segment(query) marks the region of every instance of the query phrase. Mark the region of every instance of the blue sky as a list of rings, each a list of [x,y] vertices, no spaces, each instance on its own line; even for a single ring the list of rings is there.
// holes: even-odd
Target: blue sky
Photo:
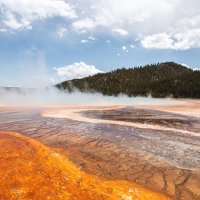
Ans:
[[[93,66],[102,71],[109,71],[118,67],[130,67],[152,63],[169,61],[173,61],[186,64],[197,69],[200,65],[199,61],[200,49],[200,4],[199,0],[159,0],[143,0],[139,1],[133,0],[99,0],[95,1],[89,0],[78,0],[74,1],[56,0],[37,0],[33,1],[29,0],[0,0],[0,85],[12,86],[16,86],[29,84],[34,86],[35,83],[46,84],[59,81],[59,77],[58,70],[54,69],[73,67],[74,63],[85,63],[82,67]]]

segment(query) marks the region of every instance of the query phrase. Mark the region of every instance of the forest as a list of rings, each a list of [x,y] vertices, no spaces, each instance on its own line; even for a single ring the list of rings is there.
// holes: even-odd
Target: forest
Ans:
[[[130,68],[123,68],[119,69],[106,73],[102,73],[80,79],[76,79],[59,83],[56,87],[60,89],[68,92],[72,92],[75,90],[79,90],[82,92],[98,92],[104,94],[102,95],[116,96],[120,94],[125,94],[131,97],[134,96],[150,96],[157,98],[171,97],[178,98],[200,98],[200,71],[195,71],[191,69],[176,63],[172,62],[167,62],[165,63],[160,63],[143,66],[134,67]]]

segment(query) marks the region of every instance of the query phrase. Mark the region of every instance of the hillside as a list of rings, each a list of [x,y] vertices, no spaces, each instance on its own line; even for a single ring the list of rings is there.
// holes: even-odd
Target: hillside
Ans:
[[[99,92],[105,95],[110,95],[116,96],[120,94],[125,94],[129,96],[146,96],[151,95],[156,98],[163,97],[167,97],[171,96],[177,98],[200,98],[200,71],[193,71],[193,70],[176,63],[170,62],[165,63],[148,65],[142,67],[132,68],[126,69],[124,68],[102,74],[98,74],[84,78],[80,79],[75,79],[70,81],[66,81],[59,84],[56,87],[63,90],[72,91],[76,88],[82,92]]]

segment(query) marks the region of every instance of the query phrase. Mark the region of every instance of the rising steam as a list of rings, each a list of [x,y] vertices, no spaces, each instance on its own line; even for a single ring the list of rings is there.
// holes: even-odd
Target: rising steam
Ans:
[[[120,95],[117,97],[104,96],[99,93],[82,93],[79,91],[75,91],[72,93],[65,92],[58,89],[54,87],[50,87],[46,88],[28,89],[22,88],[0,88],[0,105],[19,106],[52,106],[77,105],[84,105],[89,104],[96,105],[109,104],[126,105],[143,104],[148,103],[155,104],[153,103],[164,104],[174,104],[178,101],[167,98],[168,99],[154,99],[150,97],[128,97],[125,95]]]

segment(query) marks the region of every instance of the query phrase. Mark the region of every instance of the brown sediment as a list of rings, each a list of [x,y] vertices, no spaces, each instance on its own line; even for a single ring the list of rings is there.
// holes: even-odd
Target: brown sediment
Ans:
[[[42,114],[43,116],[48,117],[66,118],[79,121],[92,123],[97,124],[109,124],[118,125],[124,127],[134,127],[143,129],[161,131],[169,132],[170,136],[172,134],[177,135],[177,140],[179,140],[177,133],[187,135],[187,137],[195,136],[199,138],[200,136],[199,127],[198,121],[194,129],[191,122],[187,118],[183,120],[172,116],[168,116],[167,118],[159,117],[157,119],[152,116],[152,121],[148,119],[149,120],[140,121],[137,115],[132,121],[123,120],[121,111],[127,112],[129,110],[134,113],[134,110],[131,110],[131,107],[126,109],[120,106],[115,108],[103,107],[86,107],[82,106],[80,107],[76,107],[72,109],[67,109],[61,108],[54,110],[45,110]],[[164,162],[167,160],[161,161],[161,167],[151,166],[156,164],[149,161],[145,163],[146,158],[145,154],[140,160],[143,160],[142,164],[139,164],[142,161],[138,161],[138,155],[132,159],[139,162],[132,170],[127,170],[125,174],[122,177],[126,176],[127,179],[138,181],[142,184],[147,186],[157,191],[162,191],[169,195],[171,195],[177,199],[185,199],[185,195],[189,199],[200,199],[199,194],[197,193],[193,193],[193,190],[196,190],[200,186],[200,182],[195,180],[199,175],[193,175],[187,168],[185,164],[178,166],[178,168],[181,167],[185,168],[185,170],[176,169],[176,167],[172,167],[175,163],[168,164]],[[81,159],[83,164],[92,168],[92,161],[96,157],[102,159],[101,153],[95,155],[93,159],[85,159],[85,157],[90,157],[91,155],[86,155],[81,157],[80,151],[80,147],[68,152],[68,155],[77,163],[77,158]],[[113,173],[114,169],[101,161],[100,160],[98,168],[107,169],[109,174],[110,172],[113,177],[117,177],[115,173]],[[87,144],[88,148],[88,152],[96,146],[99,142],[95,140],[91,141],[92,140],[86,141],[82,143]],[[102,113],[108,112],[107,113],[111,114],[120,109],[119,116],[118,120],[116,115],[114,115],[115,119],[110,114],[107,119]],[[189,179],[194,181],[196,184],[193,189],[191,186],[189,191],[187,188],[187,184],[186,184]],[[194,164],[191,169],[195,168],[198,172],[200,169],[199,165]],[[90,112],[90,111],[94,114],[89,117],[83,112]],[[188,162],[185,158],[179,157],[184,162]],[[124,170],[122,166],[122,171],[118,169],[118,173],[123,173]],[[183,181],[177,184],[177,183],[181,176]],[[140,116],[142,116],[143,110],[138,110],[137,112],[141,113]],[[94,117],[100,112],[100,117]],[[187,105],[187,109],[184,113],[189,110],[189,105]],[[154,105],[159,111],[159,106]],[[181,104],[175,107],[183,107]],[[197,108],[194,117],[199,110]],[[177,145],[177,150],[173,151],[179,151],[179,147]],[[101,151],[105,153],[102,146]],[[86,149],[86,145],[81,146]],[[160,147],[160,151],[162,152],[162,147]],[[169,111],[173,113],[173,109]],[[190,112],[188,116],[192,116]],[[192,106],[190,111],[193,110]],[[176,143],[174,140],[174,146]],[[139,170],[141,167],[143,170]],[[135,174],[135,168],[137,172]],[[133,173],[134,175],[129,175]],[[80,146],[82,145],[80,142]]]
[[[0,199],[25,200],[29,199],[32,200],[40,199],[65,200],[105,200],[109,199],[113,200],[117,199],[126,200],[169,200],[170,198],[158,193],[154,192],[136,184],[130,183],[126,181],[107,181],[104,179],[99,178],[93,175],[86,174],[69,161],[66,157],[55,151],[32,139],[25,137],[13,132],[0,132]]]
[[[65,118],[66,118],[79,121],[92,123],[99,124],[112,124],[117,125],[134,127],[144,129],[162,130],[174,132],[176,133],[177,132],[188,134],[195,136],[200,136],[200,133],[176,128],[170,128],[166,126],[162,126],[157,124],[140,123],[136,120],[131,122],[122,120],[113,120],[112,118],[108,119],[100,118],[90,118],[85,116],[81,114],[81,112],[86,111],[93,110],[91,111],[96,112],[101,111],[108,110],[109,113],[113,108],[103,108],[105,107],[100,108],[92,106],[93,107],[86,107],[88,108],[83,107],[79,107],[71,109],[62,108],[58,109],[49,109],[42,112],[42,116],[46,117]],[[114,107],[115,109],[118,107]],[[160,119],[156,120],[159,121]]]
[[[180,102],[180,104],[172,105],[156,105],[150,104],[136,105],[135,107],[137,108],[150,109],[162,111],[170,112],[178,114],[186,115],[196,117],[200,117],[200,100],[196,100],[182,99],[184,100],[179,100]]]

